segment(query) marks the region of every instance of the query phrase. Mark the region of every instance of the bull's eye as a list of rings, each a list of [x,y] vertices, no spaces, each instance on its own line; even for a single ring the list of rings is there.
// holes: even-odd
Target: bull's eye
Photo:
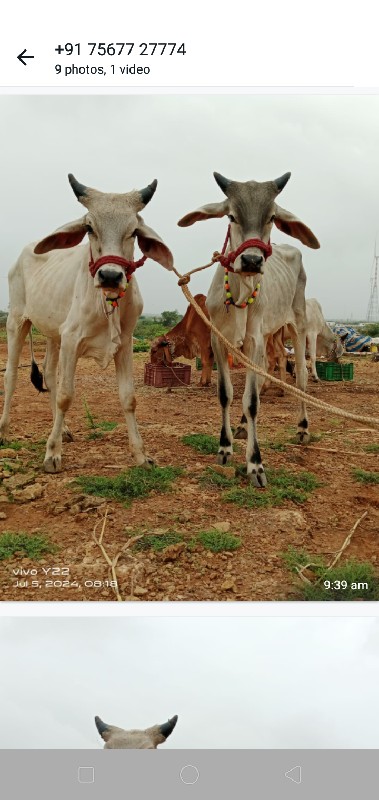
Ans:
[[[88,234],[93,234],[93,228],[90,226],[92,225],[86,224],[86,230]]]
[[[137,235],[137,229],[131,234],[132,238],[135,238]]]
[[[270,219],[270,222],[273,223],[275,219],[275,214],[273,214]]]
[[[236,221],[233,215],[228,215],[228,217],[230,221],[230,222],[235,223]]]

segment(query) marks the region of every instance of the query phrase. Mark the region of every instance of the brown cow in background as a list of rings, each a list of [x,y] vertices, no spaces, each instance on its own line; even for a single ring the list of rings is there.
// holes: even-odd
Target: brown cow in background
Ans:
[[[190,304],[184,316],[175,327],[166,334],[159,337],[152,342],[150,354],[152,364],[164,363],[169,364],[176,358],[181,356],[191,360],[197,356],[201,358],[202,366],[200,385],[206,386],[211,384],[211,375],[214,361],[214,357],[211,345],[211,335],[209,329]],[[206,296],[198,293],[194,298],[205,314],[209,319],[209,313],[206,306]]]

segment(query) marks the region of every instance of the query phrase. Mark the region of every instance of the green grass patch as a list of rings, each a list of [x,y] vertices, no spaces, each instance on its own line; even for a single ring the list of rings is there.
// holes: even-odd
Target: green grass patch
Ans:
[[[267,449],[273,450],[274,451],[281,452],[285,451],[287,446],[285,442],[279,442],[272,441],[274,442],[264,441],[266,442],[262,442],[262,450]]]
[[[379,444],[374,443],[364,447],[363,449],[367,452],[379,453]]]
[[[219,441],[217,437],[209,435],[203,434],[191,434],[182,437],[181,441],[186,445],[190,446],[194,449],[205,455],[217,454],[219,446]]]
[[[45,555],[55,553],[58,549],[47,537],[42,534],[29,534],[22,532],[19,533],[5,532],[0,535],[0,560],[8,559],[13,557],[17,554],[21,556],[37,560],[41,558]]]
[[[308,444],[316,443],[322,440],[323,437],[322,434],[312,433],[310,433],[310,438]],[[297,441],[296,435],[290,436],[289,443],[294,444],[298,444],[298,439]]]
[[[204,472],[199,478],[199,482],[204,485],[225,488],[234,486],[236,482],[234,478],[229,478],[217,472],[211,467],[207,467]]]
[[[214,530],[210,530],[206,531],[203,531],[197,534],[195,538],[196,541],[201,543],[205,549],[209,550],[214,553],[225,551],[230,551],[238,549],[241,545],[241,541],[240,538],[227,532],[222,532]]]
[[[310,601],[334,601],[369,600],[379,600],[379,578],[372,564],[351,559],[344,564],[338,564],[330,570],[321,557],[314,557],[303,551],[291,547],[282,556],[289,570],[297,575],[299,569],[308,564],[312,565],[307,569],[312,571],[315,579],[310,583],[302,583],[299,589],[299,599]]]
[[[8,442],[3,444],[0,444],[0,459],[1,457],[1,453],[2,449],[11,449],[15,451],[18,451],[25,447],[25,445],[22,441],[18,440],[12,440]]]
[[[91,431],[87,438],[91,440],[101,438],[104,432],[113,430],[117,427],[117,423],[111,421],[103,420],[97,420],[93,415],[85,399],[84,400],[84,405],[85,413],[87,424]]]
[[[167,533],[159,535],[151,534],[144,535],[144,537],[135,543],[133,549],[140,551],[152,550],[156,552],[160,552],[170,545],[171,545],[183,542],[183,536],[174,531],[168,531]]]
[[[246,484],[241,486],[239,476],[232,482],[232,486],[223,494],[223,500],[234,503],[240,507],[253,508],[280,506],[286,501],[291,501],[298,504],[305,502],[311,492],[322,485],[312,473],[306,472],[292,473],[283,468],[277,469],[272,468],[267,471],[268,487],[263,490],[257,489],[247,481],[246,473],[242,476]]]
[[[232,551],[238,549],[241,545],[241,541],[237,536],[227,533],[220,532],[215,530],[209,530],[205,531],[201,531],[193,536],[189,540],[186,536],[175,531],[168,531],[163,534],[146,534],[134,544],[133,549],[139,551],[143,551],[152,550],[156,552],[161,552],[167,547],[174,544],[185,542],[187,550],[191,551],[199,544],[205,549],[214,553],[218,553],[224,551]]]
[[[371,472],[360,469],[353,469],[353,477],[359,482],[363,484],[379,484],[379,472]]]
[[[116,477],[90,476],[79,476],[75,481],[86,494],[90,494],[107,498],[121,502],[127,507],[134,499],[146,497],[152,492],[164,493],[170,490],[172,482],[182,473],[182,469],[175,467],[154,467],[147,469],[140,467],[133,467],[125,472],[119,473]]]

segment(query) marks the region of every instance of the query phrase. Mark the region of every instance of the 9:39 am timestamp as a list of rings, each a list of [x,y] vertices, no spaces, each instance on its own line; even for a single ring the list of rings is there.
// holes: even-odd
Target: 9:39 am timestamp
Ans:
[[[349,582],[345,580],[336,580],[332,581],[328,580],[323,581],[323,586],[328,590],[348,590],[346,589],[355,590],[368,590],[369,587],[367,582]]]

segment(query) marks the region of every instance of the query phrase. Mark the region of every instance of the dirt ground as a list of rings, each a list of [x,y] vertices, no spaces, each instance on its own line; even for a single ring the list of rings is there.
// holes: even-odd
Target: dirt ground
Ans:
[[[296,431],[297,401],[289,395],[280,398],[272,386],[262,399],[259,428],[264,463],[270,467],[287,467],[292,473],[306,470],[317,476],[322,483],[301,505],[286,500],[282,506],[248,510],[221,500],[221,489],[198,482],[205,469],[215,463],[215,456],[202,455],[180,441],[183,435],[192,433],[219,434],[220,416],[216,393],[216,372],[209,388],[198,387],[199,374],[192,365],[192,386],[170,391],[143,386],[143,366],[149,354],[135,354],[137,418],[147,451],[160,466],[180,466],[184,471],[168,494],[156,494],[134,501],[129,508],[111,500],[99,506],[80,497],[73,481],[78,475],[114,475],[132,464],[112,366],[104,373],[91,361],[80,361],[77,372],[75,401],[67,418],[75,441],[64,445],[62,473],[47,476],[42,469],[44,448],[40,441],[47,438],[52,424],[48,395],[37,393],[29,381],[29,349],[24,348],[12,413],[11,437],[23,441],[14,463],[31,473],[30,486],[38,485],[35,500],[8,502],[0,487],[1,531],[43,533],[59,547],[57,554],[35,562],[21,556],[0,562],[0,589],[3,600],[115,600],[109,566],[92,536],[95,527],[99,536],[106,505],[108,510],[103,542],[110,559],[114,558],[130,538],[142,531],[162,534],[170,529],[186,536],[221,523],[229,523],[229,533],[239,535],[243,546],[232,552],[212,553],[200,546],[191,551],[178,547],[163,553],[124,551],[117,563],[117,576],[123,600],[298,600],[296,582],[280,555],[291,546],[329,559],[338,551],[357,519],[367,511],[354,536],[345,556],[370,561],[379,569],[379,487],[359,484],[351,474],[354,467],[370,471],[378,469],[378,455],[363,448],[379,441],[378,432],[309,407],[310,430],[321,437],[308,447],[293,446],[290,441]],[[309,384],[309,393],[339,406],[367,415],[378,415],[379,405],[377,390],[379,365],[370,358],[354,358],[355,377],[353,382]],[[84,410],[84,400],[97,420],[116,421],[117,428],[92,441]],[[244,370],[232,370],[235,393],[232,414],[233,426],[240,420]],[[0,343],[0,370],[6,366],[6,344]],[[43,341],[37,343],[36,357],[40,364],[44,354]],[[245,445],[243,441],[234,461],[243,463]],[[269,446],[282,441],[287,447],[278,451]],[[21,579],[16,571],[30,572]]]

